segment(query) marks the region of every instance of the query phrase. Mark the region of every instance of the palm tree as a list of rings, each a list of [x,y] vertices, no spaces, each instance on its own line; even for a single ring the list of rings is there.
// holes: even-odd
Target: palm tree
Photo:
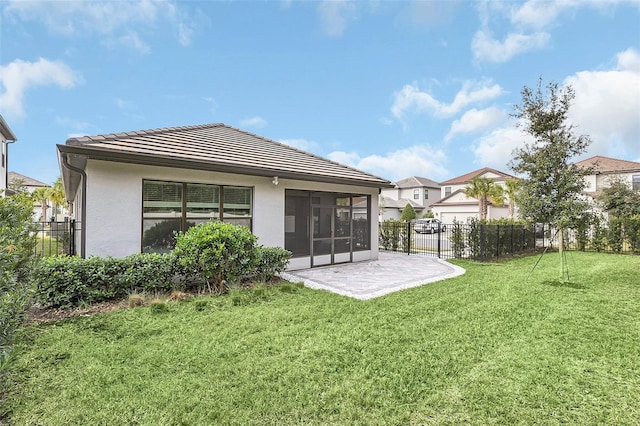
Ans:
[[[509,218],[513,220],[515,215],[515,205],[517,201],[518,194],[522,186],[522,182],[517,178],[513,178],[505,180],[505,188],[504,192],[507,197],[509,201],[508,214],[509,212]]]
[[[55,207],[53,212],[54,216],[57,215],[59,207],[64,205],[66,203],[66,199],[64,191],[64,187],[62,182],[61,177],[58,177],[51,188],[49,188],[49,200],[53,203]]]
[[[466,195],[478,199],[480,207],[480,219],[483,220],[487,218],[488,204],[489,201],[496,204],[503,204],[504,200],[503,192],[503,188],[495,183],[492,179],[478,176],[477,176],[470,180],[465,190]]]
[[[39,203],[41,207],[42,211],[41,216],[41,222],[47,222],[47,214],[48,202],[50,198],[50,187],[40,187],[31,192],[31,197],[35,203]]]

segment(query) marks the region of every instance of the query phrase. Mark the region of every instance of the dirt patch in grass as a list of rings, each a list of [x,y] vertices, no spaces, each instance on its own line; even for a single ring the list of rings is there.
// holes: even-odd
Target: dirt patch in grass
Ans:
[[[30,308],[27,313],[27,322],[34,323],[43,323],[71,318],[86,316],[102,313],[110,312],[116,310],[127,309],[126,300],[120,299],[108,301],[95,304],[88,307],[80,308],[42,308],[35,306]]]

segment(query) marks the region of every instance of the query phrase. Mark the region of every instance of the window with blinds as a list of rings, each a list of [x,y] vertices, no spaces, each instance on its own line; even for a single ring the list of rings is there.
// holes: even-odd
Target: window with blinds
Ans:
[[[143,180],[142,207],[142,252],[167,252],[175,248],[175,233],[207,221],[219,220],[252,228],[252,201],[253,189],[249,187],[225,186],[208,184]]]

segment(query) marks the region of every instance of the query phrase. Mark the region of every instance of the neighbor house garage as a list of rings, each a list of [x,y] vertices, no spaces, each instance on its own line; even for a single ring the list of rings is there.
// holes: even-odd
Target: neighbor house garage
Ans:
[[[94,255],[121,257],[140,252],[166,252],[174,245],[173,233],[210,220],[218,220],[249,227],[264,246],[281,246],[293,252],[289,270],[337,263],[376,259],[378,255],[378,195],[381,189],[392,186],[387,180],[224,124],[208,124],[71,138],[57,148],[66,197],[73,205],[73,216],[81,224],[77,244],[83,257]]]

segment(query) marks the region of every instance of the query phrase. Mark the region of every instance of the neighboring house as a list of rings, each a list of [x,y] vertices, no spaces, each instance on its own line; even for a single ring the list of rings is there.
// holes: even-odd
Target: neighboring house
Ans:
[[[587,186],[584,193],[592,198],[604,188],[608,187],[612,178],[621,178],[629,184],[631,188],[640,191],[640,162],[629,161],[600,156],[595,156],[575,163],[579,167],[594,167],[594,173],[585,177]]]
[[[473,178],[477,177],[490,178],[498,185],[505,186],[505,181],[515,177],[506,173],[490,168],[486,167],[481,169],[456,177],[440,183],[442,194],[442,199],[438,202],[433,204],[431,207],[435,217],[440,219],[443,223],[450,224],[455,220],[461,222],[465,222],[472,218],[480,218],[480,204],[478,199],[466,196],[465,189]],[[489,201],[487,219],[506,218],[509,216],[507,205],[494,205]],[[509,199],[504,201],[508,203]]]
[[[8,162],[9,160],[8,145],[17,141],[16,137],[11,130],[2,116],[0,114],[0,196],[11,195],[12,191],[9,190]]]
[[[263,245],[284,247],[294,253],[288,269],[298,269],[330,264],[374,259],[378,258],[378,195],[381,189],[392,185],[387,180],[221,123],[72,138],[57,147],[66,197],[72,203],[75,217],[82,225],[77,245],[82,256],[95,255],[121,257],[140,252],[161,252],[169,250],[173,243],[173,232],[210,220],[219,220],[249,227]]]
[[[50,187],[47,184],[37,180],[15,172],[8,172],[8,178],[9,186],[17,192],[22,191],[32,194],[37,188]],[[40,201],[35,201],[33,217],[36,222],[43,220],[43,214],[46,214],[46,219],[50,220],[52,212],[52,206],[46,204],[44,212],[42,204]]]
[[[439,201],[441,197],[440,185],[436,182],[423,177],[412,176],[395,182],[393,188],[386,188],[382,189],[380,197],[380,220],[395,219],[399,219],[402,211],[410,203],[419,217],[430,210],[431,205]]]

